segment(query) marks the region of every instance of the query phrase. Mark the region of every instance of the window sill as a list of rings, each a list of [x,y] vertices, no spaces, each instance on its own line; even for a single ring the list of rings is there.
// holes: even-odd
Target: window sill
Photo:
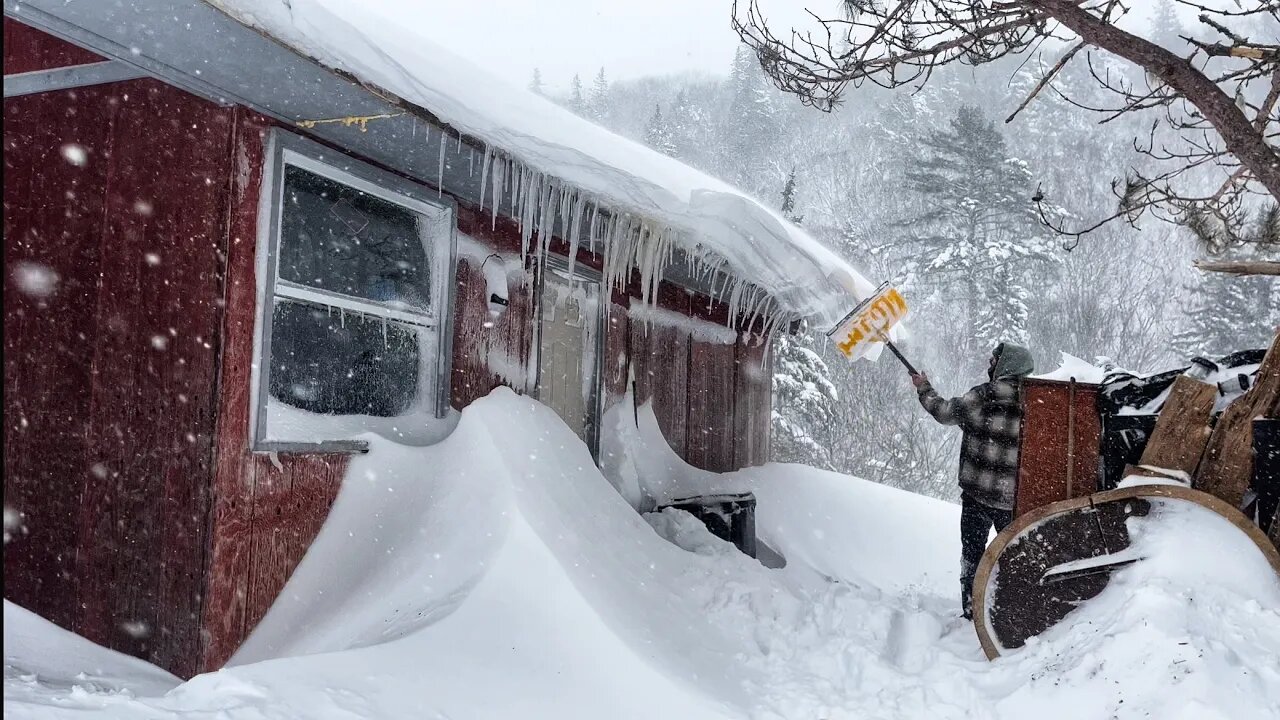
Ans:
[[[355,440],[336,440],[311,443],[303,442],[271,441],[255,443],[253,452],[261,454],[365,454],[369,451],[368,442]]]

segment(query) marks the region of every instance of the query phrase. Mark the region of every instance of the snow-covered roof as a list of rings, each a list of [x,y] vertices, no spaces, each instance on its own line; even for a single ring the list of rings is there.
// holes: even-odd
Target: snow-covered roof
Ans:
[[[598,204],[623,221],[615,225],[615,271],[622,272],[632,264],[658,275],[673,246],[682,250],[705,272],[718,271],[766,292],[786,313],[834,322],[875,286],[815,238],[738,189],[634,141],[616,135],[535,94],[494,77],[414,31],[380,21],[351,3],[325,0],[207,0],[226,13],[327,66],[350,73],[359,80],[430,112],[454,129],[486,143],[485,171],[508,189],[525,182],[524,200],[515,207],[516,217],[546,215],[546,197],[557,195],[562,205],[549,211],[570,218]],[[739,310],[748,311],[763,298],[736,295],[733,283],[723,293]],[[553,178],[564,193],[531,193],[527,188]]]

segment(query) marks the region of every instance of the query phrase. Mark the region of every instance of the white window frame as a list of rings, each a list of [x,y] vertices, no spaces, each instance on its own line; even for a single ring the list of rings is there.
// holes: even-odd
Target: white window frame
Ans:
[[[367,451],[365,442],[329,436],[312,441],[267,439],[272,326],[277,299],[301,301],[386,319],[434,332],[437,355],[431,375],[421,389],[430,394],[419,401],[432,404],[436,418],[448,412],[452,347],[452,312],[456,250],[456,207],[449,197],[436,197],[428,188],[295,134],[274,127],[268,135],[260,196],[256,269],[258,307],[252,385],[254,395],[250,420],[251,446],[255,452],[294,453],[351,453]],[[431,241],[427,250],[431,263],[430,307],[424,310],[306,286],[279,277],[279,247],[284,213],[285,167],[297,167],[411,211],[426,220]]]

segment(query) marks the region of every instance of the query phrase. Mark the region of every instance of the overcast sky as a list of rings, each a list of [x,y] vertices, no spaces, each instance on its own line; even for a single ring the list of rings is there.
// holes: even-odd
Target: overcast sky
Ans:
[[[616,79],[694,71],[726,74],[738,40],[730,25],[731,0],[461,0],[369,0],[369,5],[384,11],[393,10],[402,22],[416,22],[435,41],[490,70],[522,85],[528,81],[534,67],[539,67],[545,83],[564,89],[575,72],[580,74],[585,84],[603,66],[608,77]],[[830,5],[832,0],[816,0],[816,6]]]

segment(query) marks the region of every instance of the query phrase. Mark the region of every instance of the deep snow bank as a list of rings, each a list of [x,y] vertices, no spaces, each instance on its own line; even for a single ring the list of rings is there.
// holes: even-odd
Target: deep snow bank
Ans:
[[[594,466],[585,448],[549,409],[501,389],[464,412],[453,434],[438,446],[403,449],[373,436],[374,452],[356,460],[323,531],[261,626],[228,669],[197,678],[162,696],[108,692],[73,677],[95,663],[59,650],[37,669],[38,643],[14,644],[6,627],[5,711],[15,717],[248,718],[598,718],[1013,718],[1280,717],[1280,673],[1271,661],[1280,653],[1280,584],[1254,571],[1239,540],[1192,516],[1177,536],[1208,539],[1198,555],[1153,537],[1153,544],[1177,552],[1121,578],[1071,624],[1007,659],[987,664],[955,601],[955,507],[799,466],[774,465],[724,476],[700,475],[656,451],[619,460],[653,498],[699,479],[715,490],[750,488],[758,494],[760,535],[788,557],[785,570],[769,570],[710,535],[687,514],[671,511],[640,517]]]

